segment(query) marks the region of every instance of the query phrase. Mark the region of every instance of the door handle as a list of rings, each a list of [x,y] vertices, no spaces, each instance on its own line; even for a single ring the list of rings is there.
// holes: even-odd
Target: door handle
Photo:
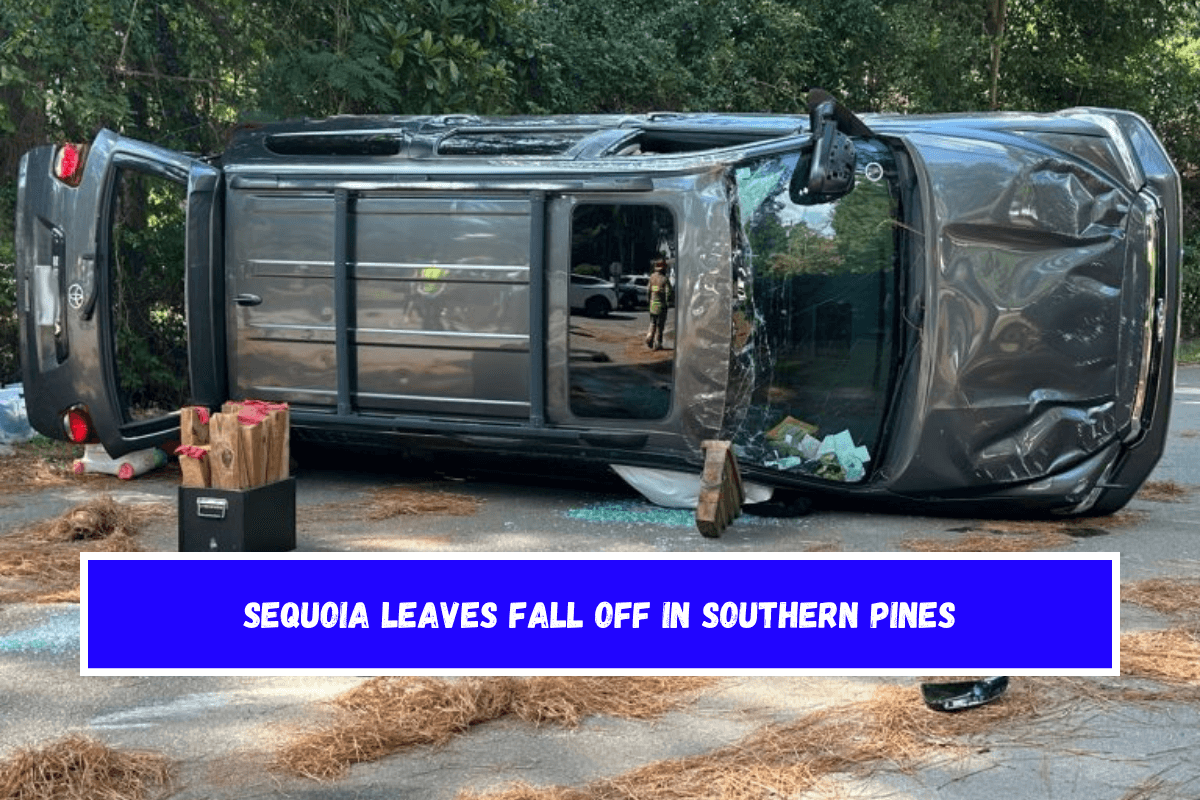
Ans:
[[[245,293],[237,295],[234,299],[235,303],[240,306],[256,306],[262,303],[262,298],[254,294]]]

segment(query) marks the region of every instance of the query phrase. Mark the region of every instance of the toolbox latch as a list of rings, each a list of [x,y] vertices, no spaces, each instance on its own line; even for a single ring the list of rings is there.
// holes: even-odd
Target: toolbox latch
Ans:
[[[225,498],[207,497],[198,497],[196,500],[196,512],[198,517],[209,519],[221,520],[225,518],[228,508],[228,502]]]

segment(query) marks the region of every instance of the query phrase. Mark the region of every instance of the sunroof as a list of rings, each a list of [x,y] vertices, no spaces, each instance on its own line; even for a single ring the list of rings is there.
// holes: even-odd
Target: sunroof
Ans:
[[[441,140],[438,146],[438,155],[472,156],[511,155],[516,156],[561,155],[579,143],[590,132],[536,131],[513,133],[468,132],[455,132]]]
[[[367,133],[346,133],[318,133],[280,134],[268,136],[265,143],[269,150],[280,155],[299,156],[391,156],[401,153],[402,141],[393,134]]]

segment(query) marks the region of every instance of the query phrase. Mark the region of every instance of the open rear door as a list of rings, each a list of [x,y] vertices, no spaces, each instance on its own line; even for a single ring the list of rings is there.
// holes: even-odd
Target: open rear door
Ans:
[[[102,131],[90,146],[41,147],[25,154],[20,166],[17,214],[17,283],[25,396],[31,425],[50,437],[101,443],[114,456],[161,443],[176,436],[180,403],[216,404],[224,399],[222,320],[212,318],[222,308],[212,300],[222,278],[217,256],[219,169],[184,155]],[[171,358],[145,359],[146,331],[175,330],[181,343]],[[172,275],[178,278],[178,297],[135,303],[138,288],[154,279],[169,286]],[[136,389],[153,379],[178,391],[150,398]]]

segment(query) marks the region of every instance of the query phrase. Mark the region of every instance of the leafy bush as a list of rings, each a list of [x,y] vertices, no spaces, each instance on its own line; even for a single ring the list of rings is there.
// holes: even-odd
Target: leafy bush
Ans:
[[[0,385],[21,381],[21,369],[19,359],[19,330],[16,313],[16,291],[15,258],[13,245],[12,226],[14,215],[15,184],[0,185]]]
[[[1186,339],[1200,337],[1200,230],[1193,230],[1185,240],[1185,249],[1181,272],[1181,336]]]

